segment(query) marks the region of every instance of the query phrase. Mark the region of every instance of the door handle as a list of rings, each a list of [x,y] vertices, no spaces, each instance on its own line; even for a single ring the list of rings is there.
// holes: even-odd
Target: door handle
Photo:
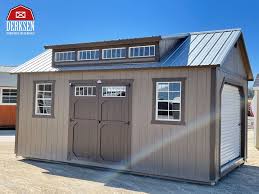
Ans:
[[[70,118],[70,122],[76,121],[74,119]]]

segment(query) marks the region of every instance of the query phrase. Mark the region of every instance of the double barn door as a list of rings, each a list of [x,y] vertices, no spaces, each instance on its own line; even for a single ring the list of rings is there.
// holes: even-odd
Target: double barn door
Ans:
[[[130,142],[130,110],[129,106],[130,100],[130,86],[129,82],[117,81],[109,81],[102,83],[98,83],[94,81],[89,82],[71,83],[70,102],[70,120],[71,148],[70,152],[71,158],[75,158],[79,160],[84,160],[101,162],[122,163],[127,162],[129,156]]]

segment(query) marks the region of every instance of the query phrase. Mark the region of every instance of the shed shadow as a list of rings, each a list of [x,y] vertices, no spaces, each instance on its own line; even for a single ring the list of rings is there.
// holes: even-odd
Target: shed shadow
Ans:
[[[211,192],[216,193],[227,192],[246,191],[248,187],[250,192],[255,192],[259,190],[259,166],[253,166],[245,165],[237,169],[226,176],[222,179],[214,186],[205,185],[201,185],[176,181],[172,181],[163,179],[153,178],[117,172],[118,171],[97,168],[87,167],[81,167],[68,164],[53,163],[31,160],[23,159],[22,162],[32,165],[45,170],[44,174],[59,176],[81,180],[90,181],[101,183],[105,186],[133,191],[151,193],[170,193],[179,192],[183,193],[198,192]]]

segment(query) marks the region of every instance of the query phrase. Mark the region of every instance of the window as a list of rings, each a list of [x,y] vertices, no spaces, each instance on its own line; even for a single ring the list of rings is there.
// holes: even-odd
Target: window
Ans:
[[[78,51],[78,60],[98,60],[99,58],[99,50],[97,49],[95,50],[86,50]]]
[[[7,88],[3,88],[0,94],[1,96],[0,102],[3,104],[15,104],[17,100],[17,89]]]
[[[102,52],[102,58],[105,59],[116,59],[125,58],[126,56],[126,48],[110,48],[108,49],[103,49]]]
[[[71,61],[75,61],[75,51],[67,51],[65,52],[55,52],[55,62],[60,62]]]
[[[154,89],[153,103],[154,107],[153,112],[153,119],[152,123],[165,124],[184,124],[184,98],[185,78],[163,78],[159,79],[155,78],[153,80],[153,91]]]
[[[96,96],[96,86],[76,86],[75,89],[75,96]]]
[[[129,56],[130,58],[141,57],[150,57],[155,56],[155,45],[151,45],[147,46],[142,46],[130,47],[129,50]]]
[[[125,97],[126,95],[126,86],[104,86],[106,87],[102,87],[102,97]]]
[[[35,108],[35,115],[39,115],[52,116],[53,114],[53,104],[54,106],[53,100],[54,82],[39,82],[35,84]]]

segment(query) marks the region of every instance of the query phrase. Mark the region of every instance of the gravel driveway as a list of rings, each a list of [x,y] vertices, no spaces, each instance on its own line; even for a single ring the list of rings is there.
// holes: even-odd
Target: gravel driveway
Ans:
[[[228,193],[259,193],[259,152],[253,146],[253,132],[249,130],[249,158],[247,163],[243,166],[230,174],[223,179],[215,186],[208,186],[163,180],[149,178],[104,171],[71,166],[70,165],[54,164],[24,160],[15,157],[13,153],[14,147],[14,131],[0,131],[0,193],[132,193],[136,192],[147,193]]]

